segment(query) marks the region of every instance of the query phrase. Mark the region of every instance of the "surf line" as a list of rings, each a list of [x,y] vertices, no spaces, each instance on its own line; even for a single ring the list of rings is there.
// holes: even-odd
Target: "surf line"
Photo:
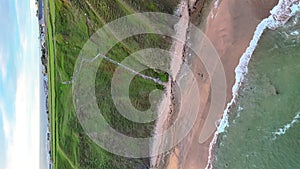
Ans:
[[[227,105],[223,113],[223,115],[219,125],[210,144],[209,148],[209,152],[208,161],[205,169],[211,169],[213,160],[213,152],[214,146],[217,142],[218,134],[225,132],[225,128],[229,126],[228,121],[229,116],[228,114],[231,108],[237,99],[239,89],[243,82],[244,78],[248,71],[248,66],[249,62],[262,34],[263,34],[264,30],[268,28],[274,30],[279,27],[283,26],[291,17],[295,15],[295,14],[300,8],[300,0],[279,0],[278,4],[270,11],[270,16],[262,20],[257,26],[252,39],[248,47],[244,53],[241,57],[238,65],[235,69],[235,82],[232,88],[232,99]]]
[[[275,140],[276,138],[276,136],[280,136],[285,134],[289,128],[293,127],[294,124],[300,121],[297,120],[300,119],[300,112],[298,112],[291,122],[283,126],[283,127],[278,129],[277,131],[271,133],[274,135],[274,136],[272,140]]]

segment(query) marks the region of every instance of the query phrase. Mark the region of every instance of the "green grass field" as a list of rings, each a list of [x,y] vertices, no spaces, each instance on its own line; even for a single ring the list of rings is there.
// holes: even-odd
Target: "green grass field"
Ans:
[[[73,103],[72,88],[72,84],[63,84],[62,82],[71,80],[72,78],[76,59],[82,47],[92,34],[107,23],[125,15],[140,11],[158,11],[172,13],[177,3],[177,0],[166,0],[162,1],[154,0],[84,0],[76,0],[72,1],[66,0],[45,0],[45,9],[47,25],[47,41],[49,61],[48,67],[49,71],[49,82],[50,90],[49,96],[51,128],[51,152],[54,169],[69,169],[73,168],[84,169],[116,169],[147,168],[149,165],[149,159],[130,159],[112,154],[104,150],[95,144],[84,132],[78,121]],[[137,137],[146,137],[151,135],[154,122],[144,124],[134,123],[126,119],[116,111],[110,93],[110,85],[112,76],[117,66],[107,61],[103,61],[99,67],[95,86],[98,105],[106,119],[115,129],[123,133]],[[170,45],[170,41],[156,35],[149,34],[131,37],[117,44],[108,52],[107,56],[117,61],[121,61],[132,53],[141,49],[149,47],[155,47],[163,49],[168,49]],[[130,97],[132,102],[135,107],[141,110],[145,110],[149,108],[150,104],[148,98],[150,92],[155,89],[163,89],[162,86],[158,85],[151,81],[136,76],[130,86]],[[158,77],[163,81],[167,81],[167,75],[162,72],[158,72],[151,69],[146,69],[143,73],[154,77]]]

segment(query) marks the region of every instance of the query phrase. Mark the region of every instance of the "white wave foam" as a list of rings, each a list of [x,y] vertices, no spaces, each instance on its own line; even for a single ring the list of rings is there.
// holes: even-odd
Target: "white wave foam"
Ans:
[[[293,16],[300,10],[300,4],[299,0],[279,0],[279,3],[270,11],[271,15],[266,19],[269,19],[268,28],[273,29],[275,29],[281,26],[282,26]]]
[[[238,65],[235,70],[236,77],[235,78],[235,84],[233,85],[232,92],[232,96],[233,96],[232,100],[228,103],[226,108],[224,111],[223,117],[218,128],[218,133],[222,133],[228,125],[228,113],[231,107],[235,102],[238,95],[238,92],[241,85],[244,80],[244,78],[248,71],[248,65],[254,51],[256,47],[261,36],[266,28],[270,28],[272,29],[277,28],[284,25],[287,21],[287,20],[294,15],[291,15],[296,13],[289,9],[291,6],[297,4],[299,7],[299,0],[280,0],[277,6],[274,7],[271,11],[271,15],[267,18],[263,20],[258,24],[254,33],[253,39],[250,42],[250,44],[243,55],[241,56],[240,61]],[[276,19],[281,19],[279,20]]]
[[[244,110],[244,108],[240,106],[238,106],[238,111],[240,111]]]
[[[273,141],[274,140],[276,139],[276,136],[280,136],[285,134],[289,128],[290,129],[295,123],[299,122],[298,119],[300,119],[300,112],[298,112],[296,116],[295,116],[291,122],[285,125],[281,128],[280,128],[276,131],[271,133],[274,135]]]
[[[264,30],[268,28],[273,30],[279,27],[284,25],[300,8],[299,0],[279,0],[278,4],[270,11],[270,16],[264,19],[258,24],[254,33],[253,39],[251,40],[249,45],[245,52],[241,57],[238,65],[235,70],[235,83],[232,88],[232,100],[227,104],[226,108],[223,113],[223,116],[218,127],[216,132],[214,133],[214,137],[210,144],[209,151],[208,163],[205,169],[212,168],[212,151],[217,140],[218,134],[224,132],[225,128],[229,126],[228,118],[229,118],[228,114],[232,105],[235,103],[237,98],[239,89],[243,82],[244,78],[248,71],[248,64],[255,49],[262,34],[263,34]]]
[[[253,39],[250,42],[250,44],[243,55],[241,57],[238,65],[235,69],[235,83],[232,88],[232,99],[227,105],[226,109],[224,110],[223,117],[217,130],[218,133],[221,133],[225,131],[225,129],[228,125],[228,111],[229,113],[231,107],[235,102],[238,95],[238,92],[241,85],[244,80],[244,78],[248,71],[248,65],[252,55],[256,47],[261,36],[268,25],[268,22],[270,22],[270,17],[268,17],[258,24],[258,25],[254,33]]]

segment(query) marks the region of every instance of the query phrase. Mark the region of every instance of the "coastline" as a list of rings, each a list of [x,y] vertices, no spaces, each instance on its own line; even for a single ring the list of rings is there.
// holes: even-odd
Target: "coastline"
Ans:
[[[253,22],[250,28],[239,34],[247,34],[247,36],[240,40],[233,39],[238,37],[231,38],[232,44],[228,47],[224,47],[224,43],[217,48],[227,69],[230,72],[227,76],[229,80],[228,84],[230,85],[227,92],[228,94],[227,103],[229,103],[225,109],[222,120],[217,130],[214,135],[212,135],[210,139],[202,144],[199,144],[198,135],[202,129],[204,124],[203,120],[207,115],[207,108],[209,107],[210,83],[204,72],[204,78],[199,81],[201,81],[200,85],[201,91],[205,93],[201,101],[200,105],[203,105],[203,109],[199,113],[199,117],[195,126],[188,138],[178,145],[174,149],[168,156],[168,160],[167,168],[173,169],[178,168],[204,168],[205,164],[207,168],[211,167],[210,163],[207,164],[208,161],[212,163],[213,159],[212,155],[214,146],[217,140],[217,134],[223,131],[227,119],[227,115],[230,110],[230,106],[234,104],[239,86],[242,82],[244,73],[247,72],[247,65],[252,55],[247,55],[246,62],[243,57],[248,49],[247,47],[253,37],[253,33],[258,26],[260,22],[266,14],[267,9],[264,9],[263,12],[259,12],[261,17],[256,16],[252,18]],[[168,107],[173,105],[172,98],[172,80],[169,80],[167,88],[167,92],[161,104],[161,109],[167,116],[163,118],[155,127],[155,133],[160,133],[172,123],[172,116],[168,115],[172,108]],[[212,21],[220,17],[218,14],[223,6],[221,6],[223,1],[218,0],[213,9],[213,14],[208,16],[207,30],[206,32],[207,36],[211,38],[212,42],[217,44],[221,43],[218,32],[221,30],[212,30],[211,28],[226,21]],[[171,64],[174,67],[171,67],[175,81],[184,57],[188,57],[188,53],[184,48],[184,44],[172,44],[176,46],[173,50],[178,49],[178,56],[173,60]],[[198,15],[198,13],[193,14],[194,10],[189,14],[185,12],[189,7],[194,6],[195,0],[186,1],[184,14],[192,15]],[[157,159],[153,159],[154,167],[159,166],[159,162],[165,157],[160,155]],[[44,74],[44,83],[47,87],[44,87],[46,95],[48,95],[48,85],[47,74]],[[233,28],[225,37],[235,36],[236,31]],[[237,69],[241,63],[247,63],[242,65],[243,71],[242,72]],[[187,28],[184,28],[185,33],[184,37],[179,37],[185,39],[187,36]],[[270,28],[275,30],[276,26],[272,25],[268,22]],[[159,140],[158,146],[164,146],[161,145],[164,140]],[[237,51],[231,51],[226,54],[226,50],[231,50],[232,48]],[[194,70],[203,69],[203,65],[199,65],[200,68],[196,68]],[[236,17],[234,16],[227,16],[221,15],[221,19],[223,17]],[[233,23],[228,23],[229,27],[235,24]],[[283,18],[282,21],[287,21],[287,18]],[[49,164],[51,164],[51,157],[49,160]],[[250,47],[254,52],[255,48]],[[222,34],[220,39],[222,39],[224,34]],[[237,47],[233,44],[239,44],[238,46]],[[46,104],[48,105],[48,96]],[[231,0],[227,0],[228,4]],[[239,21],[231,21],[235,23]],[[49,148],[49,156],[50,154],[50,146]],[[244,41],[242,42],[240,46],[240,41]],[[51,135],[49,131],[47,134]],[[46,64],[44,68],[47,68]],[[48,142],[50,139],[48,136]],[[260,35],[264,32],[262,31]],[[255,42],[257,43],[259,39]]]
[[[206,168],[212,168],[213,158],[214,145],[216,144],[217,140],[219,134],[225,131],[225,128],[229,126],[228,122],[229,114],[231,106],[234,106],[238,96],[238,91],[244,80],[244,76],[247,74],[249,61],[250,61],[251,57],[257,46],[261,36],[266,29],[275,29],[282,26],[295,14],[295,10],[299,9],[300,3],[298,0],[279,0],[278,4],[270,11],[270,15],[266,18],[261,21],[257,26],[254,33],[253,37],[250,42],[249,45],[241,57],[239,63],[235,69],[235,82],[232,88],[232,98],[226,107],[224,111],[223,116],[218,127],[210,144],[208,162]]]
[[[203,72],[202,79],[198,80],[200,89],[202,94],[201,99],[200,106],[202,110],[199,111],[195,126],[187,137],[178,145],[174,149],[168,153],[167,162],[167,168],[187,168],[191,169],[208,168],[212,168],[211,164],[213,160],[213,153],[214,145],[217,140],[217,133],[221,132],[227,117],[227,113],[230,111],[230,107],[234,104],[235,97],[232,93],[237,93],[238,89],[236,83],[239,85],[243,82],[238,70],[240,66],[239,61],[244,59],[243,54],[246,51],[249,44],[253,44],[252,40],[257,27],[262,20],[268,17],[271,9],[277,4],[277,0],[269,1],[251,2],[232,0],[225,0],[221,1],[216,1],[211,7],[209,15],[207,16],[206,29],[205,33],[214,45],[219,54],[224,67],[227,81],[227,96],[226,103],[230,103],[226,106],[224,105],[225,112],[220,113],[219,119],[222,119],[220,125],[214,131],[209,139],[204,142],[199,144],[199,133],[205,126],[204,122],[206,118],[210,104],[210,82],[202,65],[200,64],[194,68],[198,72]],[[193,8],[191,14],[191,18],[195,15],[199,15],[199,13],[203,12],[202,9]],[[278,16],[281,20],[286,22],[288,18],[282,18]],[[250,47],[253,51],[256,48]],[[186,56],[189,52],[185,51]],[[271,12],[274,16],[274,10]],[[269,28],[272,28],[271,23]],[[198,10],[200,12],[193,12]],[[191,22],[197,22],[195,20]]]

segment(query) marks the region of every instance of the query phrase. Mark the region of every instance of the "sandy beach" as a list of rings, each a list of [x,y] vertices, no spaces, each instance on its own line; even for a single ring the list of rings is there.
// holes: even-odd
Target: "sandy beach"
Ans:
[[[238,64],[240,58],[247,48],[257,26],[262,20],[270,15],[270,10],[279,2],[276,0],[247,0],[243,1],[239,0],[218,0],[220,1],[209,3],[205,3],[205,1],[189,1],[190,15],[189,19],[192,23],[196,23],[198,27],[205,28],[205,33],[215,47],[221,59],[221,61],[224,67],[226,77],[227,93],[226,101],[229,102],[232,98],[232,87],[235,81],[235,74],[234,70]],[[200,169],[208,167],[209,146],[214,135],[213,134],[217,127],[209,128],[207,129],[212,131],[210,138],[199,144],[199,136],[204,126],[205,119],[207,118],[210,104],[210,82],[207,71],[205,69],[203,63],[194,62],[197,64],[193,66],[193,72],[201,72],[201,76],[196,79],[198,85],[200,97],[200,107],[196,121],[191,131],[183,141],[179,144],[162,159],[157,159],[156,163],[155,167],[173,169]],[[186,48],[183,58],[192,53]],[[219,112],[219,118],[221,118],[223,112]],[[165,163],[160,165],[157,161],[162,161]],[[194,92],[186,92],[189,94],[194,95]],[[192,104],[187,102],[182,104]],[[190,96],[181,96],[187,98]],[[205,25],[201,20],[205,21]],[[186,115],[188,116],[188,111]]]
[[[250,0],[246,1],[234,0],[222,0],[213,6],[210,13],[207,17],[207,20],[205,33],[214,45],[220,56],[225,72],[227,84],[227,103],[231,100],[232,87],[235,81],[235,74],[234,70],[238,64],[240,58],[247,48],[257,26],[261,20],[269,16],[269,11],[277,4],[277,0],[268,0],[262,1]],[[177,168],[201,169],[207,166],[209,151],[209,145],[213,137],[213,133],[210,139],[199,145],[199,134],[203,127],[204,123],[203,119],[207,116],[209,105],[209,88],[201,90],[201,97],[208,97],[207,101],[205,105],[204,112],[200,110],[196,125],[191,132],[188,138],[180,144],[182,150],[183,150],[181,158],[183,159],[180,165],[179,163]],[[200,86],[209,83],[208,79],[207,81],[198,81]],[[223,112],[220,112],[220,119],[221,117]]]

